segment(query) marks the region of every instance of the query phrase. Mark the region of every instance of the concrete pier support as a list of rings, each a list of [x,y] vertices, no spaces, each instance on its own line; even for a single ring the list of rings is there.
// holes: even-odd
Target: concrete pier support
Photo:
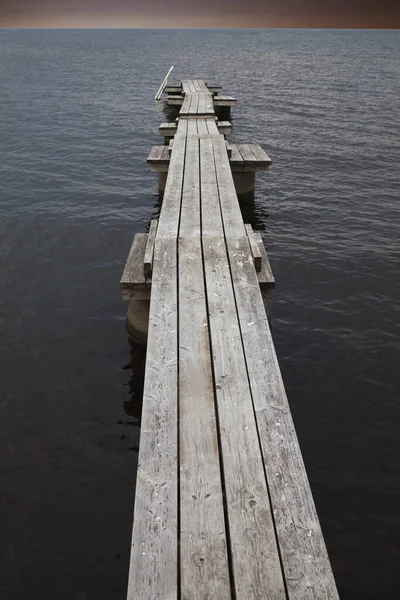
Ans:
[[[129,303],[126,320],[126,330],[130,338],[134,341],[142,345],[146,345],[147,341],[149,317],[150,300],[144,300],[132,299]]]
[[[166,185],[168,173],[168,171],[164,172],[159,172],[158,175],[158,192],[161,197],[163,197]]]
[[[232,171],[233,180],[235,185],[236,192],[239,198],[243,197],[247,199],[254,196],[255,186],[255,172]]]

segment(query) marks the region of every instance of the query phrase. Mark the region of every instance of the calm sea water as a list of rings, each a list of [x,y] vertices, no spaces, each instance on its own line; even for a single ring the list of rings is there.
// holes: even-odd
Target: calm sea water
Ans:
[[[0,36],[0,181],[1,207],[0,290],[0,600],[124,600],[126,592],[144,360],[143,352],[130,346],[124,328],[126,305],[120,299],[119,280],[134,232],[144,231],[158,210],[156,179],[144,162],[151,146],[161,142],[155,131],[165,116],[154,107],[153,97],[170,64],[175,64],[174,80],[197,76],[219,84],[238,99],[231,141],[260,142],[274,160],[270,173],[258,175],[255,203],[246,209],[246,219],[264,232],[277,285],[269,303],[275,342],[306,465],[342,600],[400,599],[399,541],[400,537],[399,371],[400,329],[399,163],[400,31],[225,30],[221,31],[1,31]]]

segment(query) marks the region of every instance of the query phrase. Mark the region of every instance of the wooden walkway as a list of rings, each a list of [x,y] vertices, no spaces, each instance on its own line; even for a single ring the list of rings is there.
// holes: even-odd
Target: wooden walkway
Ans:
[[[226,142],[218,129],[213,109],[214,97],[203,81],[182,81],[183,100],[171,151],[167,181],[159,220],[148,236],[145,250],[147,275],[151,275],[151,296],[145,381],[128,592],[128,600],[334,600],[338,596],[288,404],[256,272],[262,262],[251,229],[244,224],[233,181]],[[121,283],[125,294],[132,290],[132,250]]]

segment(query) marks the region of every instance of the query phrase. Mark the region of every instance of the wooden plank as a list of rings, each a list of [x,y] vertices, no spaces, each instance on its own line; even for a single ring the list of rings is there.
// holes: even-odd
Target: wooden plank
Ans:
[[[197,135],[198,131],[197,123],[197,119],[192,119],[187,121],[187,134],[190,135]]]
[[[236,144],[230,144],[231,152],[230,160],[230,164],[235,166],[239,164],[241,165],[243,162],[243,158]]]
[[[194,80],[192,81],[194,88],[194,89],[196,92],[200,92],[203,91],[201,85],[200,81],[198,80]]]
[[[215,119],[210,119],[210,118],[206,120],[208,132],[211,135],[216,135],[220,134]]]
[[[257,231],[253,231],[253,235],[259,247],[262,258],[261,269],[257,274],[257,278],[261,289],[270,289],[275,287],[275,279],[271,268],[266,249],[265,249],[261,233]]]
[[[180,85],[167,85],[164,89],[164,93],[170,94],[174,94],[174,95],[182,93],[182,86]]]
[[[177,127],[177,131],[176,135],[186,136],[187,134],[188,121],[184,119],[179,119],[178,122]]]
[[[212,95],[207,95],[206,98],[206,113],[211,115],[215,114],[214,104]]]
[[[181,597],[199,600],[215,598],[226,600],[231,599],[223,506],[222,490],[210,350],[200,233],[200,189],[199,166],[199,140],[191,137],[187,142],[179,240],[179,388],[180,408],[179,412],[180,432],[180,500]]]
[[[272,161],[266,152],[262,149],[260,145],[256,144],[248,144],[248,146],[251,150],[256,158],[259,162],[268,164],[269,166],[272,162]]]
[[[246,144],[241,144],[237,146],[237,147],[242,157],[244,162],[253,162],[258,160],[251,150],[250,146]]]
[[[182,106],[184,102],[185,97],[184,96],[172,95],[168,95],[167,98],[166,104],[172,106]]]
[[[142,266],[147,243],[148,234],[142,233],[137,233],[134,237],[126,263],[124,269],[120,282],[120,286],[123,291],[135,288],[145,288],[146,279],[144,275]]]
[[[218,121],[217,124],[217,126],[219,133],[226,135],[231,133],[232,129],[232,124],[228,121]]]
[[[190,94],[191,92],[191,87],[189,81],[190,80],[182,80],[181,85],[182,85],[182,89],[184,94]]]
[[[160,214],[156,240],[159,236],[177,238],[180,210],[184,168],[185,160],[186,135],[181,135],[177,133],[174,139],[174,144],[169,165],[168,175]],[[178,128],[181,124],[179,121]]]
[[[261,271],[262,257],[260,249],[255,239],[253,234],[253,230],[250,224],[246,224],[245,227],[247,234],[249,242],[254,266],[257,272]]]
[[[217,174],[223,221],[235,296],[253,401],[264,459],[283,567],[290,600],[309,599],[337,600],[338,596],[306,475],[273,345],[266,314],[255,271],[249,256],[248,237],[238,235],[238,226],[232,213],[237,213],[236,203],[226,208],[227,197],[232,196],[232,179],[225,166]],[[217,164],[224,164],[226,160],[219,140],[213,139],[214,153]]]
[[[151,220],[150,226],[145,252],[143,263],[143,267],[145,278],[150,277],[152,273],[152,269],[154,252],[154,246],[156,233],[158,224],[158,220]]]
[[[210,325],[223,463],[232,558],[232,565],[236,599],[263,598],[282,600],[286,598],[264,472],[259,447],[250,390],[248,386],[247,375],[228,262],[223,238],[203,238],[203,243]]]
[[[161,158],[163,152],[164,146],[153,146],[147,158],[147,163],[150,164],[157,163]]]
[[[218,165],[217,174],[219,192],[221,209],[224,215],[224,219],[225,235],[235,238],[243,237],[247,238],[242,216],[231,172],[230,164],[224,140],[222,136],[215,136],[213,139],[213,147],[215,159],[215,163]],[[250,257],[250,248],[248,245],[248,252]]]
[[[206,598],[231,599],[223,505],[212,375],[203,274],[203,265],[200,238],[179,238],[179,358],[180,436],[180,503],[181,597],[193,600],[202,600]]]
[[[206,112],[206,96],[204,92],[199,92],[198,95],[198,105],[197,110],[198,114],[205,114]]]
[[[236,99],[230,96],[224,96],[220,95],[218,96],[214,96],[213,101],[215,106],[232,106],[236,103]]]
[[[208,134],[208,129],[206,121],[206,119],[202,118],[200,119],[196,119],[197,122],[198,132],[199,135],[204,135]]]
[[[177,600],[178,594],[178,467],[177,394],[178,384],[177,361],[178,352],[177,329],[177,290],[176,239],[161,239],[157,235],[154,254],[152,292],[151,296],[147,351],[136,490],[127,600],[146,600],[150,598],[161,600]]]
[[[206,84],[204,81],[205,80],[198,80],[198,83],[201,91],[205,92],[207,94],[211,94],[211,93]]]
[[[263,466],[259,448],[252,401],[248,382],[243,350],[221,220],[221,214],[216,187],[217,180],[212,146],[213,138],[200,139],[200,151],[203,251],[217,401],[231,550],[235,595],[237,600],[252,598],[267,598],[271,600],[285,600],[285,594]],[[266,560],[269,568],[264,568]]]
[[[243,342],[245,350],[247,367],[265,466],[289,600],[309,599],[316,600],[338,600],[338,595],[302,458],[282,380],[263,303],[254,270],[247,258],[246,240],[227,239],[227,243]]]
[[[196,114],[198,111],[198,107],[199,97],[198,93],[192,93],[190,96],[191,99],[190,106],[188,113],[191,114]]]

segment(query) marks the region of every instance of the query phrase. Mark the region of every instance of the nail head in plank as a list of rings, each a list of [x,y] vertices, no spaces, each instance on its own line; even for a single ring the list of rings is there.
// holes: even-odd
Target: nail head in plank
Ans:
[[[152,272],[153,259],[154,253],[154,246],[157,228],[158,222],[157,220],[152,220],[150,224],[149,234],[148,235],[146,247],[143,264],[145,278],[151,276]]]

